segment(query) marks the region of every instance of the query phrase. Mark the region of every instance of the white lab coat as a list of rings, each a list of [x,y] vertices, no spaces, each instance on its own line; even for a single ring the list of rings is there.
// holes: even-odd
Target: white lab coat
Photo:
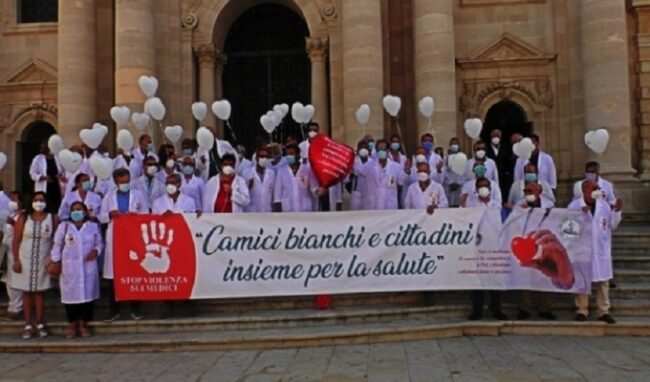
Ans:
[[[592,282],[606,281],[613,278],[613,271],[611,251],[612,245],[612,231],[616,229],[621,221],[622,215],[621,211],[615,212],[606,201],[599,199],[596,202],[595,213],[592,214],[591,210],[585,213],[586,225],[591,225],[592,233]],[[576,210],[582,210],[586,205],[584,198],[580,198],[571,202],[567,209]]]
[[[525,186],[525,180],[521,179],[514,182],[511,187],[509,191],[508,198],[507,202],[512,205],[525,198],[524,190]],[[548,199],[554,203],[556,200],[551,187],[547,182],[543,181],[537,181],[542,187],[542,194]]]
[[[37,154],[34,158],[30,166],[29,172],[31,179],[35,182],[34,187],[34,192],[46,192],[47,186],[47,182],[38,180],[43,176],[47,176],[47,160],[45,154]],[[59,174],[65,174],[65,171],[61,165],[56,155],[54,158],[56,163]]]
[[[78,201],[82,201],[79,191],[76,190],[66,194],[61,204],[60,208],[58,212],[58,216],[61,221],[69,219],[70,212],[70,208],[72,204]],[[88,211],[88,215],[91,217],[98,217],[100,213],[101,209],[102,200],[95,192],[90,191],[86,193],[86,197],[83,201]]]
[[[249,187],[250,201],[249,205],[243,210],[246,212],[271,212],[273,200],[275,179],[275,172],[273,169],[269,168],[264,169],[263,179],[261,179],[256,166],[247,169],[244,173],[242,177]],[[252,181],[252,188],[251,185],[251,179]]]
[[[198,209],[193,199],[190,197],[182,193],[180,193],[175,202],[169,195],[164,195],[155,200],[153,204],[152,213],[161,215],[168,211],[175,213],[190,213],[195,212],[200,209]]]
[[[155,157],[157,162],[159,157],[153,152],[149,151],[145,154],[141,151],[139,147],[132,152],[133,156],[132,160],[131,160],[129,165],[129,169],[131,173],[131,178],[134,179],[138,178],[144,175],[143,162],[146,158],[150,156]]]
[[[314,205],[314,198],[318,190],[319,186],[309,164],[301,164],[296,173],[294,174],[290,166],[286,164],[277,168],[274,187],[273,200],[274,203],[281,203],[283,212],[304,212],[315,211],[317,206]]]
[[[383,167],[378,160],[369,162],[359,168],[359,172],[365,176],[368,183],[369,191],[375,195],[373,209],[378,210],[393,210],[398,209],[398,197],[397,186],[406,184],[407,176],[402,167],[394,162],[387,161]]]
[[[467,194],[468,196],[466,203],[467,203],[472,199],[478,199],[478,192],[476,188],[476,180],[469,180],[464,183],[462,189],[461,195]],[[498,182],[490,180],[491,186],[491,198],[498,206],[502,206],[502,197]]]
[[[603,199],[606,200],[609,205],[612,206],[615,204],[617,199],[615,195],[614,188],[613,184],[599,176],[597,182],[598,185],[601,190],[603,195]],[[582,182],[585,180],[580,180],[574,183],[574,191],[573,200],[579,199],[583,197],[582,190]]]
[[[484,166],[486,167],[485,177],[498,184],[499,184],[499,176],[497,167],[495,161],[490,158],[485,158]],[[473,171],[476,161],[474,157],[468,160],[467,167],[465,175],[465,179],[469,181],[470,180],[474,180],[476,179],[475,175]]]
[[[545,209],[550,208],[554,208],[555,206],[555,202],[549,199],[544,195],[540,195],[540,207],[536,207]],[[518,200],[513,204],[513,208],[518,207],[523,208],[524,204],[525,205],[527,206],[527,202],[524,196],[524,198]]]
[[[247,184],[240,176],[235,175],[232,185],[231,197],[232,207],[232,211],[235,213],[243,212],[245,207],[250,203],[250,197]],[[218,174],[210,179],[206,184],[203,195],[202,206],[203,212],[213,213],[215,204],[220,188],[220,175]]]
[[[423,191],[420,186],[419,181],[410,185],[406,193],[404,208],[407,209],[425,209],[434,203],[439,208],[448,208],[448,202],[443,188],[438,182],[430,181],[426,189]]]
[[[210,157],[209,152],[203,148],[199,147],[194,155],[195,164],[196,168],[199,172],[199,177],[206,181],[206,183],[209,178],[209,171]],[[205,162],[202,161],[205,160]]]
[[[351,186],[350,209],[354,211],[361,210],[372,210],[374,205],[374,193],[369,192],[368,184],[368,180],[364,174],[359,170],[365,165],[358,156],[355,157],[354,170],[354,176],[351,181]],[[374,159],[369,158],[366,163],[374,161]]]
[[[103,199],[99,216],[99,221],[103,224],[108,224],[108,228],[106,234],[106,239],[105,254],[103,268],[103,277],[106,279],[113,279],[113,225],[109,215],[111,211],[119,211],[117,199],[118,190],[113,190],[106,195]],[[146,214],[149,212],[147,198],[138,190],[132,188],[129,192],[129,213]]]
[[[116,185],[111,176],[111,178],[103,180],[102,179],[98,179],[94,187],[94,192],[99,195],[103,200],[104,195],[105,196],[110,192],[116,190],[117,186]]]
[[[540,151],[538,159],[538,180],[547,182],[553,189],[557,189],[557,176],[555,164],[551,156],[544,152]],[[518,158],[515,165],[514,180],[516,181],[524,178],[524,166],[529,163],[529,159]]]
[[[61,262],[62,271],[60,279],[61,303],[66,304],[77,304],[89,302],[99,298],[99,279],[98,260],[87,261],[86,257],[92,250],[96,250],[98,254],[102,252],[103,244],[99,226],[95,223],[87,221],[78,229],[74,223],[64,222],[58,227],[54,237],[54,242],[51,254],[52,262]]]
[[[132,188],[140,191],[145,197],[148,203],[147,208],[151,210],[154,201],[160,197],[166,194],[166,184],[162,182],[154,175],[151,180],[148,187],[148,181],[145,175],[144,175],[132,181]]]
[[[340,182],[328,188],[329,207],[329,211],[337,211],[337,204],[342,204],[343,200],[342,196],[343,194],[343,182]]]
[[[445,190],[448,201],[450,206],[459,206],[460,202],[460,198],[465,180],[464,176],[460,174],[455,173],[448,167],[446,167],[444,173],[443,186]],[[451,184],[457,184],[458,188],[454,191],[451,190]]]
[[[193,174],[189,181],[184,176],[182,177],[181,192],[189,197],[193,199],[195,205],[198,210],[202,210],[202,206],[203,196],[205,188],[205,183],[203,179],[194,175]]]

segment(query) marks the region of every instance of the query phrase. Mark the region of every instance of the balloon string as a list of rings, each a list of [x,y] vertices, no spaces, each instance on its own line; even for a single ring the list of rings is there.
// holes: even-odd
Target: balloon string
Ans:
[[[230,124],[229,120],[225,120],[226,124],[230,132],[232,137],[235,144],[236,145],[239,143],[231,124]]]
[[[403,138],[400,125],[399,122],[399,116],[396,116],[395,119],[397,130],[400,140],[403,140]]]
[[[305,124],[303,123],[300,124],[300,129],[301,135],[303,142],[305,139]]]

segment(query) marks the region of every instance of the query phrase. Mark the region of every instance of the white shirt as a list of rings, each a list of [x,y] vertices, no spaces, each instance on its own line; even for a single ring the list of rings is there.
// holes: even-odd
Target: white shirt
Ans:
[[[497,166],[495,161],[490,158],[485,157],[484,165],[486,169],[485,177],[499,184],[499,178]],[[473,171],[476,161],[474,157],[468,160],[466,173],[465,174],[465,180],[474,180],[476,179],[475,175]]]
[[[507,202],[513,205],[525,197],[524,191],[525,185],[525,180],[521,179],[514,182],[510,189]],[[542,194],[548,199],[554,203],[555,201],[555,196],[552,189],[550,185],[544,181],[537,181],[542,187]]]
[[[354,176],[351,177],[351,186],[350,209],[354,211],[359,210],[369,210],[373,209],[374,201],[374,194],[368,192],[368,180],[362,173],[361,169],[364,165],[359,156],[355,156],[354,172]],[[366,163],[367,163],[375,159],[368,158]]]
[[[31,179],[35,182],[34,187],[34,192],[46,192],[47,186],[47,181],[41,181],[40,178],[47,175],[47,157],[43,154],[37,154],[34,158],[30,166],[29,172]],[[65,172],[59,161],[57,155],[54,158],[59,174],[64,174]]]
[[[476,187],[476,180],[471,180],[464,183],[462,189],[461,195],[467,194],[468,196],[466,201],[466,205],[473,199],[478,199],[478,193]],[[490,180],[491,188],[491,198],[495,203],[496,205],[501,206],[502,204],[502,197],[498,182]]]
[[[75,190],[65,195],[60,206],[58,213],[59,219],[63,221],[69,219],[71,205],[78,201],[83,201],[87,209],[89,217],[98,217],[101,210],[102,199],[98,195],[91,191],[88,191],[84,200],[82,200],[79,190]]]
[[[181,192],[186,195],[192,198],[197,209],[202,210],[202,206],[203,196],[205,189],[205,183],[202,178],[193,175],[188,181],[185,176],[182,176]]]
[[[154,175],[150,180],[144,175],[135,180],[132,184],[133,188],[140,191],[145,197],[148,203],[146,207],[150,210],[153,204],[153,201],[166,194],[166,184],[162,182]]]
[[[557,176],[555,164],[551,156],[544,152],[540,151],[538,158],[538,180],[547,182],[553,189],[557,189]],[[519,180],[524,178],[524,166],[529,163],[529,159],[518,158],[516,162],[514,174],[514,181]]]
[[[599,176],[597,182],[598,185],[603,195],[603,199],[612,206],[616,203],[616,198],[613,184]],[[573,200],[579,199],[583,197],[582,190],[582,182],[585,180],[580,180],[574,183],[574,191]]]
[[[394,162],[386,161],[383,167],[378,159],[375,161],[369,161],[364,165],[359,168],[359,173],[365,176],[368,183],[369,191],[375,195],[373,209],[378,210],[385,210],[398,209],[398,197],[397,186],[406,184],[407,176],[402,167]]]
[[[298,169],[295,174],[290,166],[286,164],[277,168],[274,189],[273,203],[281,203],[283,212],[304,212],[315,211],[314,198],[318,190],[319,186],[314,176],[310,166],[307,164],[300,164]]]
[[[180,192],[175,202],[172,197],[167,194],[160,197],[154,201],[152,209],[152,214],[163,214],[168,211],[175,213],[190,213],[195,212],[200,209],[198,209],[193,199],[190,197]]]
[[[275,171],[270,168],[264,168],[262,177],[257,170],[257,166],[253,166],[244,171],[243,176],[242,176],[249,188],[250,200],[250,204],[245,208],[245,212],[271,212],[273,200],[275,180]]]
[[[411,184],[408,189],[406,195],[404,206],[405,209],[424,209],[433,204],[434,204],[439,208],[448,208],[448,202],[443,187],[437,182],[430,181],[424,192],[420,186],[419,182]]]
[[[250,198],[248,188],[244,180],[239,176],[235,175],[232,185],[231,193],[232,211],[235,213],[243,212],[244,208],[250,203]],[[218,173],[208,181],[205,187],[202,203],[202,208],[203,212],[214,213],[215,202],[216,202],[220,188],[220,176]]]

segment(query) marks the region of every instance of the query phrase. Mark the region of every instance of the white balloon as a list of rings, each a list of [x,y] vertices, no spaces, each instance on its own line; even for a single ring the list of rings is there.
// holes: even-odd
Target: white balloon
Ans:
[[[477,118],[470,118],[465,121],[464,126],[465,131],[468,136],[473,139],[477,139],[481,136],[480,135],[483,125],[481,119]]]
[[[291,110],[291,114],[294,121],[300,124],[304,123],[303,118],[303,112],[304,108],[303,104],[299,102],[296,102],[292,105]]]
[[[215,115],[220,119],[224,121],[228,120],[231,114],[231,105],[229,101],[227,100],[223,100],[219,101],[215,101],[212,105],[212,110]]]
[[[128,153],[130,153],[134,145],[134,139],[132,135],[128,130],[124,129],[123,129],[118,132],[116,139],[117,145],[117,146],[123,150]]]
[[[131,113],[129,108],[126,106],[113,106],[110,110],[111,117],[118,127],[124,126],[128,123],[129,119]]]
[[[64,143],[62,137],[57,134],[53,134],[48,140],[48,147],[50,150],[52,154],[56,155],[62,150],[65,148]]]
[[[467,158],[466,154],[461,152],[462,153],[458,153],[449,155],[448,162],[449,166],[453,172],[459,175],[465,174],[467,167],[468,158]]]
[[[289,111],[289,107],[288,104],[284,103],[279,105],[281,110],[283,114],[283,119],[287,115]]]
[[[260,117],[260,123],[265,131],[269,134],[270,134],[275,130],[276,126],[275,122],[273,117],[271,117],[267,114],[266,114]]]
[[[579,199],[583,197],[582,186],[582,181],[578,181],[574,183],[573,190],[573,198],[575,199]]]
[[[60,162],[63,168],[67,171],[71,173],[75,173],[80,167],[82,163],[83,159],[79,153],[73,152],[67,149],[62,149],[58,156]]]
[[[588,131],[585,135],[584,139],[587,146],[593,151],[598,154],[602,154],[606,150],[609,140],[609,132],[605,129],[600,129],[596,130]]]
[[[210,130],[205,127],[200,127],[197,131],[196,138],[199,146],[204,149],[208,151],[212,149],[215,143],[215,138],[213,134]]]
[[[355,116],[358,122],[363,125],[367,124],[369,120],[370,116],[370,109],[369,105],[365,104],[361,104],[355,113]]]
[[[283,119],[284,116],[282,110],[278,109],[274,109],[274,110],[270,112],[273,113],[277,123],[276,122],[276,126],[280,124]]]
[[[113,167],[113,163],[110,158],[106,158],[99,156],[92,156],[89,160],[90,167],[96,176],[97,175],[101,180],[105,180],[110,178],[112,174]]]
[[[303,119],[305,123],[307,123],[311,121],[314,117],[315,113],[315,108],[313,105],[309,104],[304,107],[303,112]]]
[[[182,126],[178,125],[173,125],[175,126],[169,126],[165,127],[164,132],[165,136],[173,143],[177,143],[181,138],[183,133],[183,129]]]
[[[94,128],[92,129],[82,129],[79,134],[81,141],[89,147],[95,149],[100,145],[104,137],[104,135],[101,129]]]
[[[530,138],[524,138],[513,146],[513,152],[519,157],[525,159],[530,159],[531,155],[535,148],[534,144]]]
[[[207,105],[203,102],[196,102],[192,104],[191,108],[194,118],[200,122],[202,122],[205,118],[207,114]]]
[[[102,140],[108,133],[108,128],[107,126],[100,123],[94,123],[92,127],[93,130],[97,130],[100,131],[102,138]]]
[[[401,101],[400,97],[390,95],[386,95],[383,99],[383,105],[385,109],[388,113],[390,115],[393,117],[397,117],[401,108]]]
[[[161,99],[157,97],[153,97],[148,100],[145,105],[145,108],[152,118],[160,122],[164,117],[166,113],[166,109]]]
[[[144,75],[139,77],[138,84],[143,93],[149,98],[153,97],[157,90],[158,85],[158,81],[155,77],[151,76],[146,76]]]
[[[143,130],[148,126],[151,120],[149,114],[145,113],[137,113],[137,112],[132,114],[131,119],[134,124],[138,130],[142,131]]]
[[[433,98],[429,96],[426,96],[421,99],[418,104],[420,112],[425,118],[431,118],[434,112],[434,107],[435,107]]]
[[[2,170],[6,164],[7,162],[7,155],[2,152],[0,152],[0,170]]]

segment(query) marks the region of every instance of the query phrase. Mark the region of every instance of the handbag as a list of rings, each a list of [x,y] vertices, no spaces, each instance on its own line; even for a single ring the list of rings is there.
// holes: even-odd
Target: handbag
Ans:
[[[46,270],[48,274],[52,277],[58,278],[61,275],[62,271],[62,262],[53,262],[52,263],[51,258],[49,262],[46,266]],[[68,230],[69,224],[65,223],[64,222],[65,226],[63,238],[61,245],[60,252],[63,252],[63,249]]]

